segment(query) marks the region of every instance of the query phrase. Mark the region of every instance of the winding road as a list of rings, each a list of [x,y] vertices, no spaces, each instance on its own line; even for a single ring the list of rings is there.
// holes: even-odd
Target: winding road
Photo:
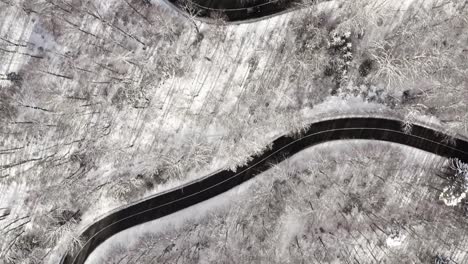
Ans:
[[[165,3],[169,5],[169,7],[178,13],[191,19],[194,18],[205,23],[219,23],[219,18],[222,17],[223,23],[228,24],[250,23],[265,19],[298,9],[303,5],[300,4],[301,0],[251,0],[249,1],[241,0],[167,0],[161,0]]]
[[[270,148],[262,153],[253,157],[246,165],[239,167],[236,171],[226,170],[219,171],[169,191],[149,197],[144,200],[139,201],[112,212],[91,225],[82,234],[85,243],[78,252],[65,255],[61,260],[61,264],[83,264],[94,249],[114,234],[134,226],[163,217],[218,195],[244,182],[269,169],[276,164],[307,148],[317,144],[336,140],[357,139],[377,140],[396,143],[412,147],[446,157],[457,158],[464,162],[468,162],[468,141],[456,137],[452,144],[446,143],[447,135],[433,129],[414,124],[410,134],[406,134],[401,130],[402,122],[398,120],[379,118],[341,118],[322,121],[312,124],[299,136],[293,136],[287,135],[279,137],[272,142]]]

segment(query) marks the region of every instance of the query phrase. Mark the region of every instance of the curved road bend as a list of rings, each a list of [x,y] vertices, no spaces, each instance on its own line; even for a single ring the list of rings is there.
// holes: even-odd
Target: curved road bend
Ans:
[[[317,144],[335,140],[352,139],[362,139],[392,142],[412,147],[446,157],[457,158],[468,163],[468,142],[456,137],[454,145],[447,144],[443,133],[421,126],[413,125],[411,134],[406,134],[401,131],[401,121],[381,118],[343,118],[323,121],[311,124],[301,136],[282,136],[273,141],[269,150],[252,157],[251,161],[234,171],[228,170],[223,170],[164,193],[152,196],[146,199],[127,206],[111,213],[89,226],[81,235],[86,242],[77,253],[64,256],[61,261],[62,264],[83,264],[93,250],[111,236],[130,227],[160,218],[216,196],[244,182],[269,169],[276,164],[307,148]]]
[[[209,23],[215,22],[215,18],[218,14],[222,14],[226,23],[234,24],[237,23],[247,23],[256,21],[285,13],[293,10],[299,8],[301,0],[257,0],[253,1],[235,0],[163,0],[168,5],[177,12],[185,16],[191,16],[184,6],[184,1],[189,1],[191,4],[192,11],[198,20]]]

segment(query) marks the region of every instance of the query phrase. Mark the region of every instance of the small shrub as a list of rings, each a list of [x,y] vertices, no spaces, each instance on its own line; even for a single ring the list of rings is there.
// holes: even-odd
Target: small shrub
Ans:
[[[34,232],[28,232],[24,235],[20,237],[17,244],[16,244],[18,248],[23,252],[20,253],[29,253],[39,246],[41,241],[39,235]]]
[[[8,80],[15,84],[16,85],[21,86],[22,80],[23,82],[23,78],[19,73],[13,72],[9,72],[11,73],[6,74]]]
[[[138,174],[135,178],[137,179],[135,180],[142,181],[143,183],[143,187],[144,185],[145,189],[150,190],[154,188],[154,186],[153,179],[146,177],[142,174]]]
[[[76,223],[80,221],[81,221],[81,216],[82,214],[80,210],[75,211],[64,209],[66,210],[57,210],[51,213],[52,218],[55,226],[62,226],[66,224],[71,221]]]
[[[333,75],[335,71],[334,70],[331,66],[326,66],[324,71],[324,75],[328,77],[332,76]]]
[[[459,183],[466,190],[468,190],[468,164],[463,162],[456,158],[451,160],[450,167],[453,170],[454,174],[452,178],[453,182]]]
[[[123,87],[119,87],[112,97],[111,100],[112,105],[116,106],[116,108],[120,110],[126,106],[130,106],[134,108],[146,108],[149,104],[149,100],[146,95],[146,91],[145,90],[132,87],[125,87],[121,86]]]
[[[402,124],[402,129],[403,133],[407,134],[411,134],[412,129],[413,125],[411,121],[407,120],[405,120]]]
[[[416,92],[412,90],[404,90],[401,96],[401,102],[402,104],[406,104],[415,103],[417,99],[421,96],[421,92]]]
[[[468,189],[468,164],[464,163],[457,159],[451,159],[448,169],[449,169],[445,175],[448,181],[448,184],[443,190],[439,197],[446,205],[451,206],[456,206],[462,203],[466,196]]]
[[[373,61],[370,59],[365,59],[360,65],[358,70],[360,75],[360,76],[365,77],[372,71],[373,65]]]
[[[162,168],[152,173],[151,177],[152,181],[153,182],[159,185],[159,184],[163,184],[167,182],[168,179],[166,174],[166,170],[163,168]]]
[[[437,264],[449,264],[450,262],[450,260],[446,257],[442,255],[436,255],[434,258],[434,262],[432,263]]]
[[[464,199],[462,202],[461,206],[462,212],[465,217],[468,217],[468,199]]]
[[[342,52],[351,51],[352,45],[348,45],[351,44],[351,32],[346,32],[342,34],[339,34],[335,32],[331,33],[330,46],[334,51],[338,52]]]
[[[330,35],[328,49],[331,58],[329,63],[326,67],[324,73],[325,76],[333,77],[333,81],[335,82],[335,88],[331,92],[335,95],[342,85],[348,81],[348,71],[350,66],[353,59],[351,37],[351,32],[346,32],[342,34],[339,34],[333,31]]]

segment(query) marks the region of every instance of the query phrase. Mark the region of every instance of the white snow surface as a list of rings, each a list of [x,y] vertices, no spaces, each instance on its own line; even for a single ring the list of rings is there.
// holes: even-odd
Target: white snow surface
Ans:
[[[398,234],[400,235],[390,235],[386,240],[386,245],[389,247],[398,247],[402,245],[406,237],[406,235],[402,234]]]
[[[457,196],[452,194],[452,192],[450,192],[450,186],[446,187],[445,187],[439,197],[439,200],[443,201],[447,206],[456,206],[462,202],[462,201],[466,196],[466,192],[464,192]]]

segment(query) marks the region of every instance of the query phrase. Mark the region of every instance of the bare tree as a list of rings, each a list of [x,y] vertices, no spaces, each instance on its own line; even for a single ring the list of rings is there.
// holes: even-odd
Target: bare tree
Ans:
[[[447,175],[448,184],[443,190],[439,197],[446,205],[451,206],[455,206],[459,205],[466,196],[468,191],[468,164],[463,162],[458,159],[451,159],[449,165],[449,170]]]
[[[197,39],[200,34],[199,26],[197,25],[196,18],[201,15],[202,11],[195,3],[190,0],[183,0],[181,4],[182,9],[187,12],[186,13],[188,18],[194,27],[195,30],[197,35]]]
[[[456,159],[451,159],[450,167],[454,172],[454,180],[462,185],[467,191],[468,187],[468,164],[463,162],[458,159],[454,158]]]

